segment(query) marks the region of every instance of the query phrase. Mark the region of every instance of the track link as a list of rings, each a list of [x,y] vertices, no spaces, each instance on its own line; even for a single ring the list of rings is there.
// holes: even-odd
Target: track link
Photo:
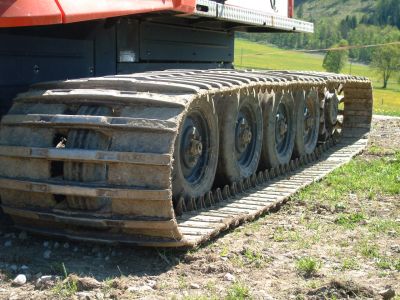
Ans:
[[[171,247],[194,247],[238,224],[255,218],[279,205],[300,189],[320,179],[336,168],[347,162],[365,148],[372,117],[372,89],[370,81],[365,78],[315,72],[210,70],[170,70],[164,71],[38,84],[16,98],[10,112],[2,119],[0,135],[0,187],[1,205],[4,212],[12,217],[17,227],[33,232],[73,239],[110,243],[128,243],[137,245]],[[237,93],[252,93],[261,97],[266,92],[291,92],[314,89],[321,93],[343,89],[343,117],[340,131],[318,146],[313,154],[292,160],[290,164],[259,172],[245,179],[211,191],[200,197],[189,199],[178,199],[179,206],[174,209],[171,183],[174,145],[180,123],[192,101],[208,101],[216,106],[218,99]],[[182,214],[178,217],[175,212],[181,210]]]

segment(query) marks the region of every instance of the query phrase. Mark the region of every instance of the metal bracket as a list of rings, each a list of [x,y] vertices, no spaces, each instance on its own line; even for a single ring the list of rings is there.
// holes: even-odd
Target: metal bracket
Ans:
[[[207,17],[230,22],[240,23],[244,25],[254,26],[260,28],[271,29],[288,32],[295,32],[314,33],[314,24],[309,22],[281,16],[275,14],[256,11],[250,9],[221,4],[214,1],[206,0],[197,0],[195,16]]]

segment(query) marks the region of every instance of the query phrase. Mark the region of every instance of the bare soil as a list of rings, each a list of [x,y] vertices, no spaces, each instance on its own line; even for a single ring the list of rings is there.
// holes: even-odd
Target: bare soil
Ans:
[[[327,207],[324,203],[299,201],[295,197],[277,211],[228,232],[198,249],[185,251],[100,245],[57,240],[31,235],[6,226],[0,227],[0,299],[217,299],[243,299],[247,297],[255,299],[373,299],[392,298],[399,299],[400,289],[400,237],[398,231],[377,232],[364,244],[363,239],[367,234],[367,226],[360,225],[352,229],[345,229],[335,223],[339,212]],[[360,156],[366,159],[376,159],[380,156],[391,156],[396,151],[400,151],[400,118],[374,118],[369,149],[375,149]],[[357,211],[362,208],[365,214],[400,223],[400,195],[384,196],[372,202],[357,196],[346,204],[349,211]],[[377,261],[376,257],[366,257],[362,255],[364,247],[368,250],[370,245],[375,245],[382,256],[391,261],[392,265]],[[24,274],[28,281],[20,287],[12,283],[17,274]],[[317,264],[313,266],[299,267],[299,260],[308,258]],[[45,275],[57,275],[45,284],[38,284],[37,279]]]

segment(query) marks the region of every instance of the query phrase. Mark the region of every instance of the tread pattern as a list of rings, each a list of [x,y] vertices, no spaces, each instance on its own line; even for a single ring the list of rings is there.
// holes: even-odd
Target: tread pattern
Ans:
[[[366,78],[326,73],[289,71],[173,70],[38,84],[16,98],[9,114],[3,117],[0,130],[0,196],[3,210],[12,217],[18,227],[42,234],[48,234],[77,240],[96,241],[106,243],[127,243],[146,246],[181,247],[194,247],[243,222],[251,220],[283,203],[298,190],[322,178],[334,169],[347,162],[365,148],[372,117],[372,86]],[[334,90],[343,85],[344,95],[343,122],[340,141],[336,136],[319,146],[314,153],[294,160],[290,164],[255,174],[246,179],[214,190],[196,199],[182,199],[194,210],[177,217],[174,212],[171,188],[172,153],[179,125],[194,99],[214,102],[223,97],[240,92],[253,93],[261,97],[263,93],[316,89],[321,92],[325,89]],[[62,138],[74,138],[73,145],[63,144]]]

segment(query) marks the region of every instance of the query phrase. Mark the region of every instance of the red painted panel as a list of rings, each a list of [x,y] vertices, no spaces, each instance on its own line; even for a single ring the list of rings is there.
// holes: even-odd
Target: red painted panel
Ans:
[[[294,0],[288,0],[288,16],[289,18],[293,18],[294,16]]]
[[[193,12],[195,7],[195,0],[79,0],[81,1],[73,0],[57,0],[64,14],[64,19],[62,20],[66,23],[105,18],[127,15],[166,10],[174,10],[184,12],[186,13]]]
[[[194,13],[196,0],[0,0],[0,27],[32,26],[75,22],[135,14],[157,11],[168,10],[172,10],[184,13]]]
[[[57,24],[62,22],[62,18],[61,13],[54,0],[0,0],[0,27],[30,26],[35,25]]]

